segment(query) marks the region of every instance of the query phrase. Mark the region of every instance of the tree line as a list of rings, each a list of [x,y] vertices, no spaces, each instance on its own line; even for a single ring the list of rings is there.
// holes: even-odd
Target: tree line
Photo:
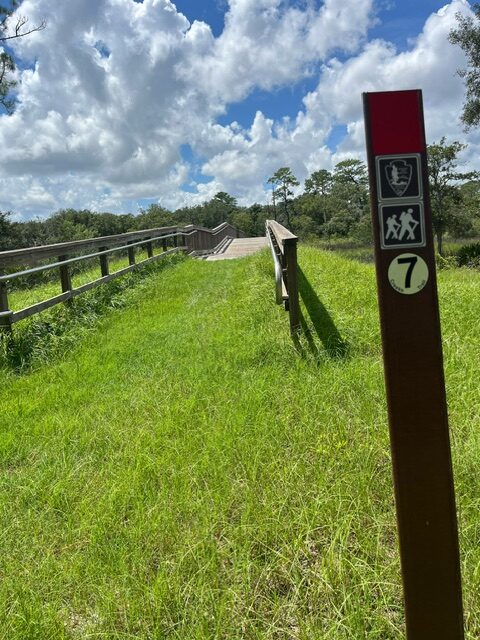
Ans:
[[[361,243],[370,242],[372,237],[367,169],[364,163],[356,159],[347,159],[337,164],[332,172],[322,169],[313,172],[305,181],[304,192],[294,199],[292,190],[300,184],[288,166],[281,168],[267,181],[272,185],[272,206],[275,218],[279,217],[287,226],[301,237],[318,236],[328,239],[342,237],[348,237]],[[468,146],[457,141],[448,144],[444,136],[439,142],[428,145],[428,170],[433,228],[436,238],[438,252],[443,256],[443,242],[446,232],[455,237],[480,236],[480,172],[459,170],[459,154]]]
[[[4,250],[70,241],[157,227],[193,224],[213,228],[223,222],[228,222],[241,230],[248,236],[261,236],[265,234],[265,220],[271,218],[279,221],[304,239],[319,237],[331,238],[353,236],[360,239],[369,234],[368,187],[366,167],[360,160],[348,159],[339,163],[332,172],[323,169],[313,172],[305,182],[304,192],[294,197],[292,189],[300,184],[289,167],[280,168],[268,181],[272,188],[272,199],[268,204],[255,203],[247,207],[239,205],[235,197],[225,192],[219,192],[211,199],[201,204],[170,211],[155,203],[134,215],[71,209],[61,209],[45,219],[36,219],[23,222],[15,221],[11,212],[0,212],[0,250]]]
[[[225,192],[219,192],[210,200],[198,205],[170,211],[157,204],[152,204],[135,215],[127,214],[100,213],[87,210],[63,209],[43,220],[38,219],[21,222],[14,221],[10,212],[0,212],[0,250],[4,250],[69,241],[159,227],[192,224],[212,228],[226,221],[240,229],[248,236],[260,236],[265,234],[265,219],[272,218],[287,226],[303,240],[348,238],[362,244],[371,242],[371,220],[367,168],[361,160],[350,158],[339,162],[332,171],[321,169],[312,172],[304,182],[303,190],[299,192],[300,182],[289,167],[281,167],[266,181],[271,187],[271,195],[269,204],[255,203],[247,207],[239,205],[235,197]],[[437,248],[442,254],[444,234],[448,233],[456,238],[480,235],[480,184],[478,172],[459,172],[458,154],[466,147],[457,141],[448,144],[443,137],[439,142],[428,146],[429,177],[434,229],[437,240]]]

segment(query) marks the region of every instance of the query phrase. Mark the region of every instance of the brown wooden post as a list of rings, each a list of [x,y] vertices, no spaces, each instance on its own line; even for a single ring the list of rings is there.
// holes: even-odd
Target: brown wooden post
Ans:
[[[135,247],[128,247],[128,255],[129,265],[134,265],[135,263]],[[129,243],[127,244],[132,244],[130,243]]]
[[[167,251],[167,241],[168,240],[164,239],[162,241],[162,248],[164,252]]]
[[[69,268],[69,265],[60,266],[60,276],[62,292],[64,293],[70,291],[72,288],[72,283],[71,276]],[[68,255],[63,255],[58,257],[59,263],[68,259]]]
[[[195,243],[194,238],[195,236],[191,229],[187,232],[189,236],[185,236],[185,246],[187,247],[187,251],[193,251],[195,248]]]
[[[464,640],[458,537],[444,377],[434,249],[429,193],[428,174],[421,90],[364,94],[364,102],[376,266],[390,432],[390,436],[408,640]]]
[[[189,247],[190,248],[195,251],[201,249],[200,236],[199,230],[195,228],[193,235],[190,236]],[[191,245],[190,243],[191,240]]]
[[[104,255],[100,255],[100,261],[101,277],[105,277],[109,275],[109,271],[108,254],[102,254]],[[108,248],[105,247],[101,247],[99,251],[104,251]]]
[[[0,283],[0,332],[12,332],[12,312],[9,308],[8,296],[7,283],[2,281]]]
[[[286,239],[284,242],[284,252],[286,264],[287,288],[289,303],[289,308],[290,328],[292,334],[299,330],[300,324],[299,299],[297,269],[297,238],[293,239]]]
[[[153,251],[153,245],[151,241],[146,243],[147,256],[148,258],[152,258],[154,254]]]

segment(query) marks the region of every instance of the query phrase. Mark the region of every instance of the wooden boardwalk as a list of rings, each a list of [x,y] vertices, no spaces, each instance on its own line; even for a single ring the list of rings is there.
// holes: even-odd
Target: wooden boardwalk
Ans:
[[[254,238],[243,238],[233,239],[227,248],[224,253],[208,256],[205,260],[212,261],[233,259],[246,256],[256,252],[268,246],[266,237],[256,237]]]

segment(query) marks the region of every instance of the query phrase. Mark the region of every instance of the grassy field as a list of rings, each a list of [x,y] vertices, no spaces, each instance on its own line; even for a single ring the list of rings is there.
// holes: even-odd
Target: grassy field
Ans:
[[[65,355],[22,376],[5,370],[0,396],[2,428],[1,438],[0,638],[16,640],[71,638],[138,639],[401,640],[404,630],[379,332],[373,267],[306,247],[299,252],[304,332],[297,345],[290,340],[287,314],[274,304],[273,270],[268,252],[237,261],[207,262],[184,260],[151,276],[130,293],[122,308],[106,312]],[[480,273],[453,269],[440,273],[440,291],[460,531],[468,640],[480,638],[480,410],[478,380],[480,353]]]
[[[374,251],[372,243],[364,244],[354,240],[346,238],[337,238],[330,240],[315,240],[311,245],[321,249],[334,252],[344,257],[363,263],[374,263]],[[456,255],[459,249],[467,245],[475,244],[480,242],[480,238],[476,237],[470,238],[451,238],[447,237],[444,241],[443,251],[444,259],[437,255],[437,266],[443,268],[457,266]]]

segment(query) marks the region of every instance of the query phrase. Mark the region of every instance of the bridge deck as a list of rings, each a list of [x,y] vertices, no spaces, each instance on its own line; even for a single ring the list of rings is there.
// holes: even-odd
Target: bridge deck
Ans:
[[[268,246],[266,237],[257,237],[253,238],[245,238],[233,239],[231,243],[224,253],[209,256],[205,259],[211,261],[239,258],[256,252]]]

